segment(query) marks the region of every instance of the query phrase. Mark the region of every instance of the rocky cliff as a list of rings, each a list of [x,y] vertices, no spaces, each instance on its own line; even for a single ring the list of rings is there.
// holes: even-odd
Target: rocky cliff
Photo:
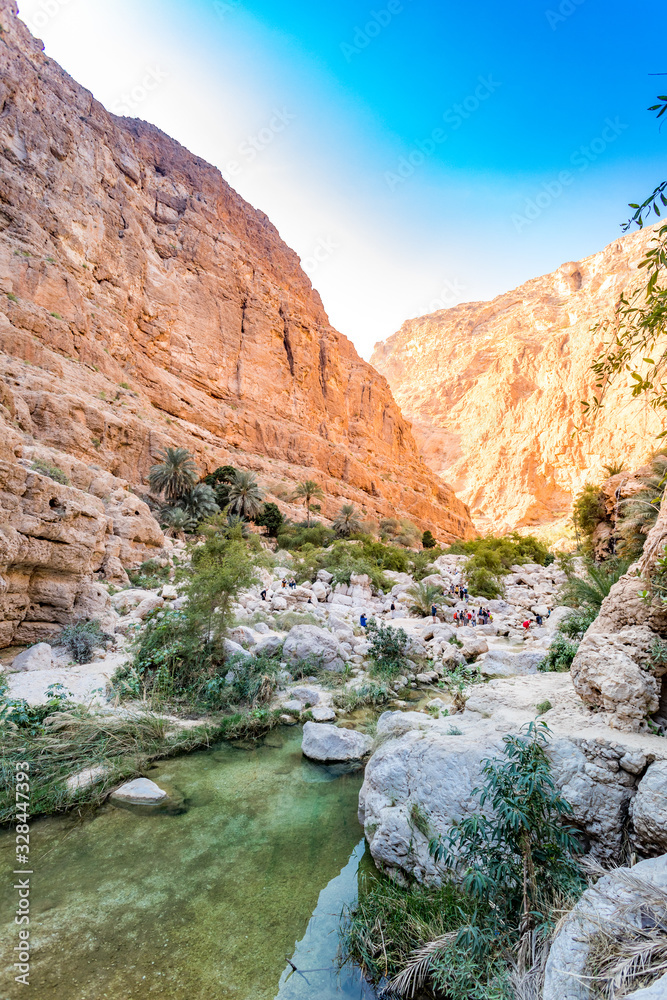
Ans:
[[[630,469],[642,464],[662,427],[663,419],[619,390],[610,392],[601,415],[587,432],[576,431],[582,420],[581,400],[591,397],[590,363],[602,347],[603,338],[591,329],[601,319],[611,316],[621,293],[642,285],[636,267],[654,233],[649,229],[624,236],[595,255],[563,265],[554,273],[539,277],[489,302],[467,303],[406,322],[398,333],[376,346],[371,362],[385,375],[405,415],[410,419],[423,455],[433,469],[450,480],[455,490],[471,507],[478,526],[492,529],[547,523],[569,511],[573,497],[587,480],[603,480],[603,464],[621,461]]]
[[[0,5],[0,339],[5,381],[13,395],[18,448],[39,444],[121,477],[132,485],[140,485],[161,446],[184,445],[194,453],[203,474],[226,462],[255,471],[264,486],[279,493],[306,477],[318,479],[327,495],[323,513],[332,515],[344,499],[354,502],[370,517],[407,516],[445,541],[473,533],[467,508],[425,464],[384,378],[359,358],[349,341],[330,326],[319,296],[267,217],[243,201],[211,166],[146,122],[112,116],[48,57],[17,16],[15,4],[5,0]]]

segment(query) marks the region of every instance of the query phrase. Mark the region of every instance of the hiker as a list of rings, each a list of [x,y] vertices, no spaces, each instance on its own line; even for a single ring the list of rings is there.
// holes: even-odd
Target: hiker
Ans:
[[[360,617],[360,625],[363,629],[367,627],[367,618],[365,614],[366,613],[362,613]]]
[[[538,614],[536,616],[536,623],[538,626],[542,626],[543,622],[543,620],[542,615]]]
[[[522,623],[526,633],[528,633],[531,624],[530,620],[527,619]]]
[[[281,585],[283,589],[285,589],[287,585],[286,581],[286,577],[282,579],[282,583]]]
[[[433,619],[433,623],[436,623],[437,619],[437,608],[435,604],[432,604],[431,609],[431,614]]]
[[[264,601],[266,601],[267,593],[267,591],[265,587],[261,592],[261,599]]]
[[[458,628],[458,611],[455,610],[454,613],[453,618],[453,622],[456,628],[457,626]]]

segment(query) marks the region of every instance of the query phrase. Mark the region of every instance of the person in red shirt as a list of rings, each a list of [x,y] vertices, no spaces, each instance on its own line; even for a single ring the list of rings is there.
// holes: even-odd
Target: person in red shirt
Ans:
[[[527,633],[531,624],[530,620],[525,620],[523,623],[524,630],[525,629]]]

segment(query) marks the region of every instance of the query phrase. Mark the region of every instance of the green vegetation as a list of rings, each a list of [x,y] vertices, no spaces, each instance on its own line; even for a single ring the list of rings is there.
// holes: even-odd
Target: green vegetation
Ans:
[[[445,598],[442,587],[432,584],[425,584],[420,582],[410,587],[407,593],[410,600],[410,604],[409,609],[412,614],[423,617],[431,616],[433,605],[437,608],[444,602]]]
[[[380,533],[380,537],[383,542],[390,542],[405,548],[418,548],[421,543],[422,534],[414,523],[405,518],[398,519],[394,518],[386,518],[381,520],[379,525]]]
[[[647,535],[656,522],[667,483],[667,455],[661,450],[651,458],[649,474],[641,477],[642,488],[631,497],[621,503],[619,524],[617,529],[619,537],[618,551],[627,561],[634,561],[641,555]]]
[[[373,663],[373,673],[388,680],[408,672],[409,664],[406,655],[409,643],[408,637],[403,629],[396,629],[378,622],[374,619],[370,619],[367,628],[367,635],[370,647],[370,657]]]
[[[63,485],[69,485],[70,481],[65,472],[59,467],[41,459],[37,459],[32,462],[32,469],[37,472],[50,478]]]
[[[360,533],[362,528],[362,523],[357,510],[352,504],[343,504],[333,522],[333,528],[337,536],[343,538],[348,538]]]
[[[155,559],[145,560],[137,569],[128,569],[127,574],[133,587],[145,589],[155,589],[169,582],[170,574],[170,568],[168,564],[162,565]]]
[[[270,537],[277,538],[285,522],[284,518],[280,510],[276,504],[271,502],[265,502],[260,512],[255,518],[255,523],[266,528],[266,534]]]
[[[462,711],[465,707],[470,687],[475,684],[483,682],[484,678],[476,664],[458,664],[449,670],[438,683],[438,687],[447,690],[453,699],[454,705],[457,711]],[[462,645],[457,639],[451,640],[453,645]]]
[[[600,522],[606,520],[606,514],[603,495],[600,486],[589,483],[585,485],[575,500],[573,507],[573,521],[576,531],[581,533],[586,538],[590,538]]]
[[[113,688],[123,696],[150,696],[160,701],[170,700],[208,707],[227,707],[234,703],[256,705],[256,696],[248,698],[240,691],[250,691],[251,683],[247,677],[241,682],[241,666],[233,665],[234,678],[225,680],[230,670],[225,644],[226,633],[233,621],[232,603],[239,591],[255,580],[254,562],[246,542],[241,538],[229,537],[214,524],[203,526],[204,541],[190,547],[190,566],[187,573],[182,572],[182,594],[188,598],[185,608],[180,611],[171,609],[155,611],[138,638],[131,667],[126,668],[114,677]],[[253,658],[253,668],[259,677],[276,670]],[[221,693],[226,685],[230,689],[223,697]]]
[[[385,683],[370,682],[357,688],[342,691],[334,696],[333,702],[336,707],[352,712],[362,707],[382,705],[393,697],[393,693]]]
[[[197,471],[193,456],[184,448],[169,448],[157,454],[161,461],[151,467],[148,478],[151,489],[157,494],[162,494],[168,503],[175,503],[190,489],[194,486],[197,480]]]
[[[609,593],[613,585],[626,573],[629,566],[628,562],[614,557],[604,563],[598,564],[586,558],[583,577],[570,572],[567,582],[561,592],[560,598],[563,604],[576,608],[590,608],[598,612],[604,599]]]
[[[390,988],[402,997],[426,986],[448,1000],[511,1000],[510,968],[524,973],[554,925],[554,909],[567,901],[574,902],[585,886],[576,858],[580,849],[573,830],[564,825],[571,808],[557,792],[546,751],[550,731],[543,722],[531,723],[518,735],[505,735],[503,757],[484,762],[484,782],[475,792],[481,806],[487,804],[493,808],[493,819],[479,812],[453,825],[448,835],[439,838],[430,832],[430,820],[422,809],[412,817],[414,828],[429,839],[432,856],[447,867],[441,888],[411,887],[404,889],[376,877],[363,883],[358,906],[344,918],[343,931],[345,954],[357,960],[372,979],[390,978]]]
[[[591,605],[583,605],[573,611],[558,624],[555,637],[544,659],[538,666],[538,670],[543,671],[567,672],[570,668],[584,634],[598,615],[599,608]]]
[[[515,564],[535,563],[545,566],[554,561],[554,557],[543,543],[533,536],[522,536],[515,532],[502,537],[488,536],[468,541],[455,543],[446,550],[448,553],[468,556],[464,572],[467,585],[472,596],[481,597],[491,600],[501,596],[504,592],[503,578]]]
[[[9,292],[5,294],[9,300],[15,303],[19,302],[17,297],[14,293]]]
[[[227,508],[228,512],[248,520],[253,519],[261,513],[263,502],[263,494],[254,475],[244,471],[237,471],[233,480],[228,486],[228,503]]]

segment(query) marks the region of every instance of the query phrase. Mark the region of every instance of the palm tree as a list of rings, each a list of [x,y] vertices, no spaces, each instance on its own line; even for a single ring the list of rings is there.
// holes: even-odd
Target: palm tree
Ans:
[[[410,612],[414,614],[426,617],[431,615],[431,609],[433,605],[437,606],[442,603],[444,595],[441,587],[431,584],[417,583],[410,588],[407,593],[411,600]]]
[[[228,512],[249,520],[258,515],[262,507],[264,495],[252,473],[237,470],[235,480],[230,484],[228,493],[229,499]]]
[[[588,607],[599,611],[603,601],[608,595],[612,587],[625,573],[629,566],[629,562],[615,559],[611,559],[601,564],[588,563],[585,568],[585,576],[570,576],[561,593],[560,598],[563,604],[576,608]]]
[[[333,527],[337,535],[341,537],[347,537],[360,531],[362,526],[359,515],[353,504],[344,504],[340,509],[333,522]]]
[[[148,478],[151,489],[156,493],[163,493],[167,502],[172,504],[197,483],[197,471],[193,456],[186,448],[169,448],[157,453],[161,461],[151,467]]]
[[[190,515],[181,507],[174,507],[164,506],[160,513],[159,519],[161,527],[163,527],[167,536],[174,536],[182,539],[186,531],[191,531],[195,525]]]
[[[206,483],[198,483],[180,497],[179,504],[193,520],[197,524],[219,512],[219,507],[217,503],[214,489]]]
[[[315,498],[324,498],[323,490],[317,482],[310,479],[298,484],[294,491],[292,498],[294,500],[301,500],[305,503],[307,511],[307,526],[310,527],[310,507],[311,501]]]

